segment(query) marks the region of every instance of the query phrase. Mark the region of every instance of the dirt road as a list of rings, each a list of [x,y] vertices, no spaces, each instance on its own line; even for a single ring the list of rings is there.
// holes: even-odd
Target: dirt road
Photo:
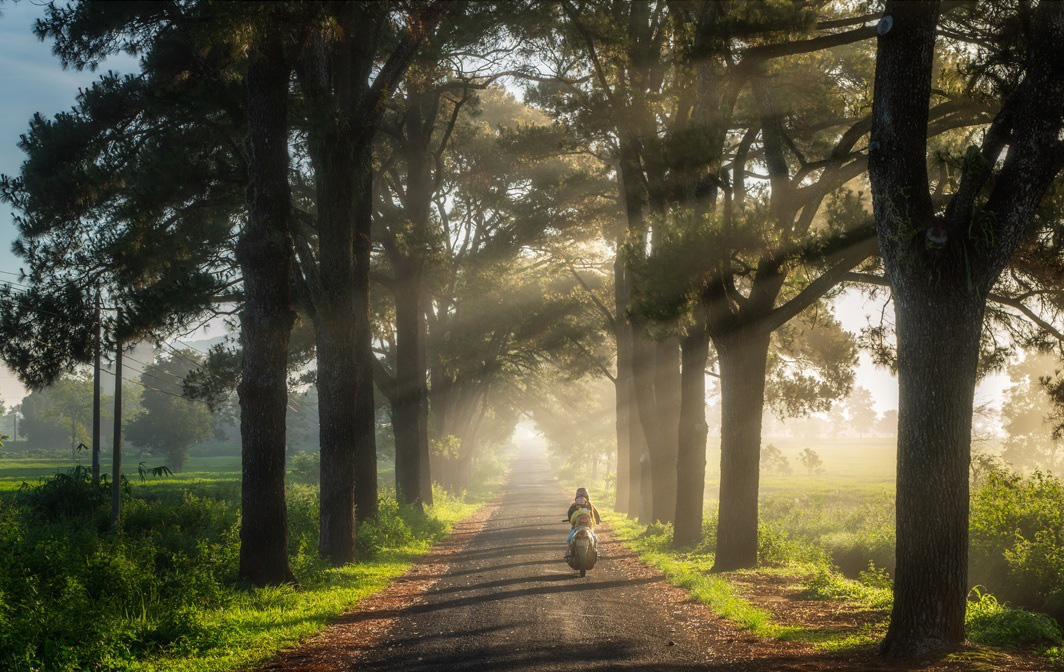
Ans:
[[[629,579],[608,556],[582,579],[564,563],[565,513],[572,496],[553,482],[543,459],[522,453],[513,466],[513,477],[495,514],[421,603],[410,608],[400,623],[359,663],[358,670],[408,672],[449,669],[490,670],[633,669],[697,669],[688,665],[703,661],[696,648],[654,609],[646,608],[644,590],[657,579]],[[616,547],[606,546],[604,556],[616,555]]]
[[[698,605],[676,605],[674,590],[651,571],[639,576],[639,563],[604,534],[601,560],[583,580],[564,563],[565,512],[573,496],[556,484],[542,455],[525,451],[517,456],[498,507],[418,604],[407,607],[374,646],[362,654],[353,669],[378,672],[415,672],[445,670],[518,670],[525,672],[556,670],[741,670],[754,639],[727,627],[722,641],[706,641],[706,618],[713,618]],[[760,664],[776,661],[771,669],[789,669],[790,660],[782,660],[774,650]]]
[[[394,586],[375,597],[312,640],[279,656],[260,670],[291,672],[424,672],[449,670],[542,672],[559,670],[756,671],[789,672],[827,670],[972,670],[966,663],[884,661],[868,651],[833,654],[815,651],[808,645],[757,638],[695,603],[611,539],[608,531],[601,535],[600,562],[582,579],[563,560],[566,525],[562,520],[572,495],[556,484],[542,455],[526,451],[516,456],[510,478],[495,507],[467,523]],[[986,669],[1041,669],[1004,663]]]

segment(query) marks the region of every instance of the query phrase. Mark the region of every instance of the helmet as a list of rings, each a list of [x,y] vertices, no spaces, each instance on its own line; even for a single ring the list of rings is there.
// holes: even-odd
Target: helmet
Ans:
[[[576,497],[580,497],[589,498],[589,495],[587,489],[583,487],[579,487],[576,492]]]

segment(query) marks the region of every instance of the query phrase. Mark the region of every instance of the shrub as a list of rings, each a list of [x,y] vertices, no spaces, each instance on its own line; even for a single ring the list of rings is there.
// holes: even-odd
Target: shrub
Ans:
[[[262,594],[262,609],[275,609],[276,595],[267,591],[245,592],[236,585],[239,547],[238,493],[233,489],[220,489],[218,498],[196,495],[183,488],[169,490],[152,487],[153,497],[141,496],[140,486],[126,484],[121,535],[111,533],[109,521],[110,488],[107,483],[93,484],[89,470],[77,468],[0,498],[0,655],[0,670],[41,670],[126,669],[135,662],[160,656],[191,655],[213,646],[232,647],[233,632],[212,624],[211,616],[236,604],[255,605]],[[318,557],[318,487],[296,483],[288,489],[289,550],[293,569],[302,586],[321,586],[337,581],[338,572]],[[407,553],[423,548],[446,532],[447,526],[434,517],[396,504],[387,496],[382,498],[380,520],[360,526],[359,545],[365,559],[387,548]],[[467,510],[465,505],[437,491],[437,507],[453,519]]]
[[[760,565],[775,566],[784,566],[794,564],[811,564],[821,566],[829,564],[827,556],[823,549],[804,539],[793,537],[781,526],[760,520],[758,535],[758,561]]]
[[[870,561],[867,569],[860,572],[857,580],[862,584],[869,587],[890,590],[893,588],[893,582],[889,574],[885,568],[877,567],[873,561]]]
[[[862,603],[872,608],[885,609],[889,607],[892,602],[892,595],[890,587],[868,585],[862,582],[849,579],[829,568],[820,568],[811,578],[806,581],[802,596],[807,599],[824,600],[850,600]]]
[[[320,477],[320,452],[309,453],[304,451],[301,451],[292,458],[292,473],[295,478],[302,481],[311,482],[317,482]]]
[[[894,498],[887,495],[872,496],[857,501],[843,496],[810,495],[798,497],[777,495],[765,498],[760,507],[762,522],[787,530],[790,537],[823,549],[829,560],[847,576],[855,577],[872,561],[890,571],[894,564]]]
[[[971,578],[973,582],[992,586],[995,593],[1011,602],[1045,612],[1059,619],[1064,617],[1064,483],[1052,476],[1037,472],[1027,477],[999,469],[987,474],[984,485],[973,494],[971,520]]]
[[[983,644],[997,646],[1041,645],[1060,645],[1062,641],[1062,632],[1060,626],[1049,617],[1021,609],[1011,608],[1006,604],[1001,604],[992,594],[983,592],[978,587],[972,590],[966,613],[966,631],[970,640]]]
[[[88,468],[80,465],[65,473],[60,473],[48,478],[42,478],[37,486],[23,483],[19,490],[18,502],[26,507],[28,511],[48,521],[96,516],[99,508],[111,500],[111,488],[105,477],[98,483],[92,483],[92,471]]]

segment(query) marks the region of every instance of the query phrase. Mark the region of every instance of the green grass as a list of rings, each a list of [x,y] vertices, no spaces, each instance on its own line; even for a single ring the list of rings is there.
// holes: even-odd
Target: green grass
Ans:
[[[428,510],[427,514],[442,524],[439,532],[429,537],[419,538],[397,547],[383,549],[371,560],[323,571],[312,583],[298,587],[269,588],[237,593],[232,601],[223,608],[200,612],[196,616],[204,630],[210,633],[204,642],[190,642],[188,648],[117,668],[140,672],[219,672],[241,668],[269,658],[275,652],[321,630],[332,619],[356,607],[360,601],[385,588],[408,569],[415,558],[429,550],[433,543],[449,532],[452,525],[478,509],[477,505],[441,497],[441,503]]]
[[[122,535],[111,534],[108,523],[109,488],[91,483],[85,470],[48,479],[39,475],[56,470],[58,460],[26,458],[0,460],[7,469],[6,491],[0,499],[0,653],[0,668],[7,670],[147,670],[216,671],[243,669],[321,629],[333,618],[390,584],[458,522],[488,500],[503,478],[502,469],[486,469],[479,475],[477,491],[456,498],[437,489],[434,504],[424,514],[395,505],[393,492],[382,491],[380,520],[360,527],[358,535],[360,562],[338,568],[328,567],[316,554],[318,514],[317,487],[306,478],[289,478],[289,558],[299,586],[250,590],[235,583],[238,545],[240,485],[232,457],[193,458],[185,472],[172,477],[142,480],[134,476],[125,497]],[[390,465],[382,464],[382,483],[392,481]]]
[[[639,555],[640,559],[661,571],[669,582],[687,590],[692,598],[706,605],[717,614],[761,636],[774,636],[780,631],[767,612],[755,606],[740,596],[736,590],[723,576],[708,573],[713,563],[712,553],[678,552],[668,548],[672,531],[663,526],[649,526],[642,525],[610,509],[603,509],[603,513],[616,538]]]
[[[809,600],[846,602],[851,608],[873,615],[869,622],[856,628],[816,628],[775,621],[770,613],[743,597],[729,579],[747,572],[710,574],[714,555],[705,549],[713,544],[708,537],[698,550],[676,550],[671,548],[671,525],[643,525],[605,507],[605,517],[620,542],[638,554],[641,560],[661,571],[669,582],[688,591],[690,597],[706,605],[718,615],[759,636],[807,643],[820,650],[838,651],[869,647],[880,641],[885,634],[892,601],[891,579],[886,571],[872,564],[855,579],[845,577],[823,552],[818,554],[807,539],[793,539],[781,528],[763,523],[760,537],[759,558],[774,565],[750,571],[766,575],[776,574],[801,579],[804,587],[804,597]],[[973,591],[966,615],[966,632],[973,643],[997,647],[1020,648],[1043,656],[1058,664],[1064,663],[1061,628],[1054,620],[1042,614],[1012,607],[977,589]],[[712,516],[707,514],[706,536],[712,537]]]
[[[817,628],[777,622],[770,613],[741,596],[728,577],[748,572],[712,574],[713,553],[694,550],[675,550],[670,547],[671,527],[666,525],[642,525],[611,509],[604,509],[603,513],[617,540],[638,554],[641,560],[661,571],[670,583],[686,590],[691,598],[707,606],[716,614],[761,637],[803,642],[823,651],[840,651],[871,646],[883,638],[892,601],[890,581],[883,571],[873,566],[861,573],[860,580],[847,579],[828,562],[812,563],[806,553],[792,562],[781,561],[777,566],[754,570],[760,574],[774,574],[803,579],[805,599],[844,602],[860,611],[874,612],[878,617],[858,628]],[[976,591],[967,611],[966,627],[970,641],[991,646],[1026,647],[1063,663],[1061,628],[1049,617],[1000,604],[993,596]]]
[[[999,602],[993,595],[984,592],[977,587],[973,590],[969,600],[966,615],[966,631],[969,639],[978,643],[995,646],[1023,646],[1058,647],[1063,643],[1061,627],[1047,616],[1022,609],[1011,608],[1007,605]]]

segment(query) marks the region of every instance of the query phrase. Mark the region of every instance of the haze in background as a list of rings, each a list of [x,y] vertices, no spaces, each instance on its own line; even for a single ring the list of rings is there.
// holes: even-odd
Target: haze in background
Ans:
[[[3,5],[0,21],[0,90],[25,92],[18,96],[6,99],[0,109],[0,138],[17,138],[26,131],[31,117],[36,111],[49,116],[72,107],[79,88],[89,84],[106,71],[127,72],[135,69],[135,60],[127,56],[109,58],[97,73],[63,70],[57,58],[52,55],[48,45],[39,41],[32,33],[34,21],[43,14],[43,8],[28,1]],[[862,354],[854,384],[871,390],[878,413],[897,408],[897,379],[889,371],[874,366],[867,355]],[[866,302],[859,292],[849,290],[835,303],[835,313],[846,329],[857,333],[867,322],[866,316],[881,309],[873,302]],[[0,203],[0,281],[18,281],[11,273],[19,273],[19,261],[10,250],[17,233],[8,204]],[[984,379],[976,392],[976,404],[988,403],[1000,409],[1003,391],[1010,385],[1006,374],[998,373]],[[0,364],[0,398],[7,405],[17,404],[27,392],[10,370]],[[5,140],[0,145],[0,173],[12,175],[17,174],[24,157],[16,143]],[[182,341],[204,350],[201,340],[214,339],[224,333],[223,325],[218,320],[202,332]]]

